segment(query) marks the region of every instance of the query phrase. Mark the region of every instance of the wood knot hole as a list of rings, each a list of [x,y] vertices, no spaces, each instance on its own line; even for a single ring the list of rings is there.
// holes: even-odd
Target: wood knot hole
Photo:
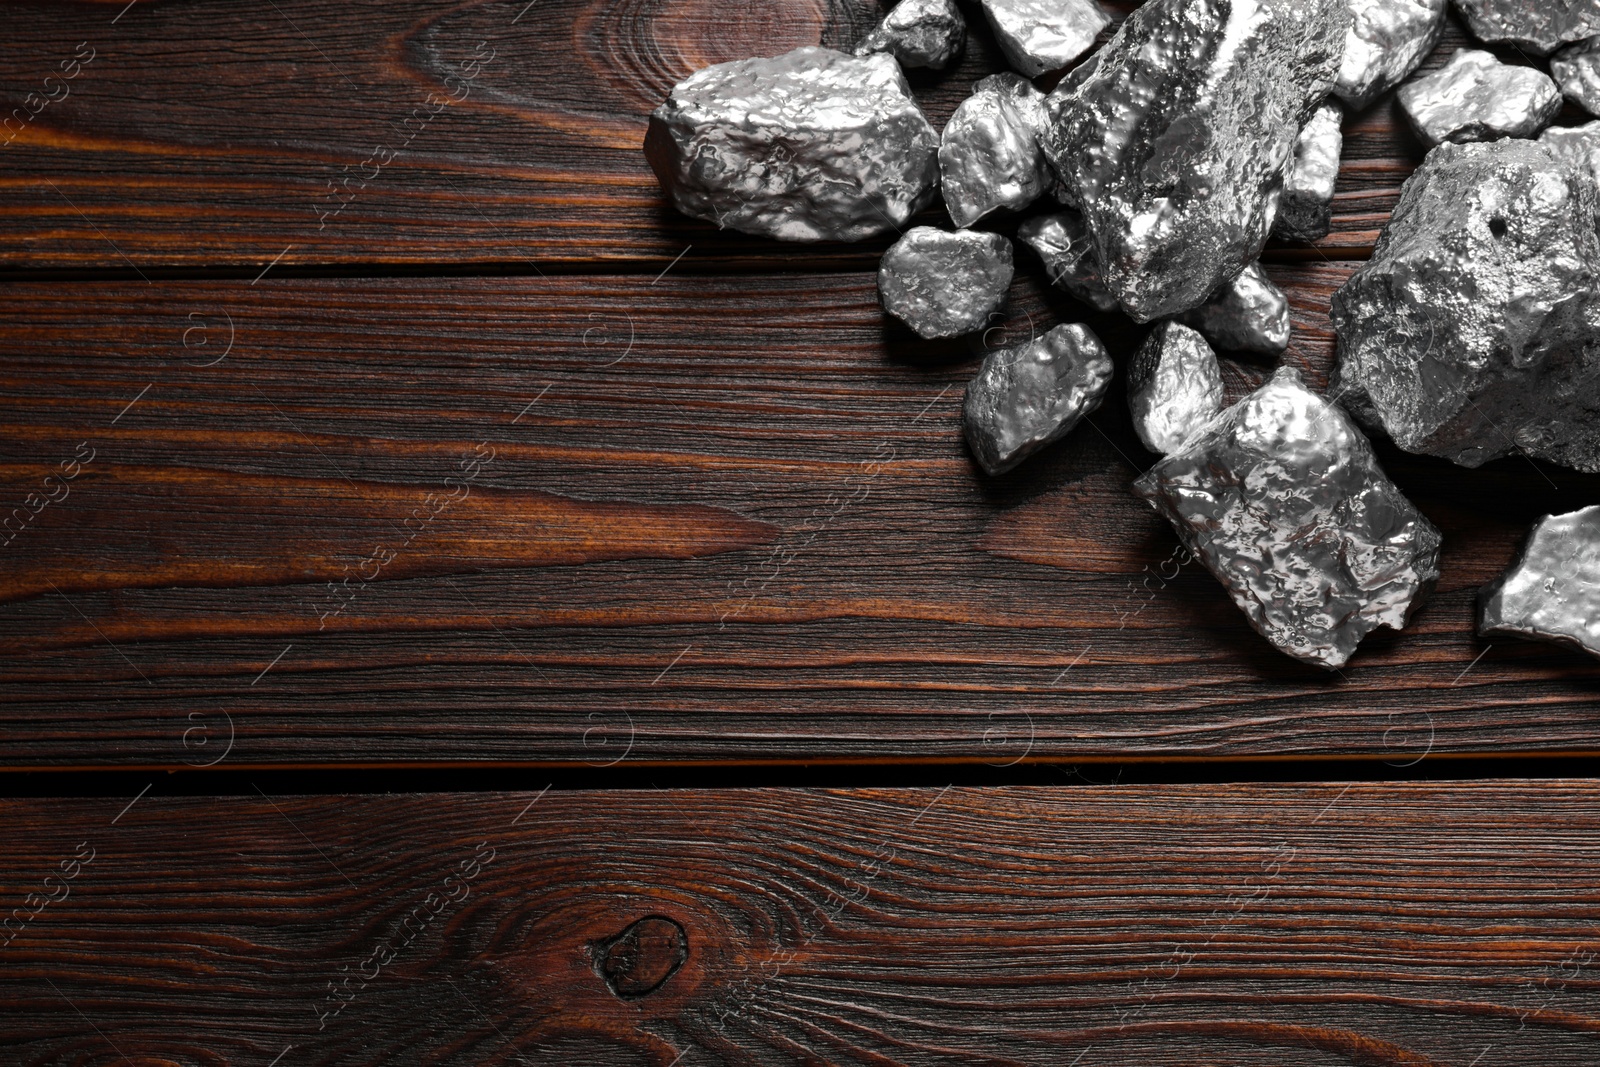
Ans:
[[[686,932],[678,922],[662,916],[653,915],[639,919],[617,935],[600,944],[597,960],[599,971],[614,994],[626,1000],[646,996],[661,987],[688,957]]]

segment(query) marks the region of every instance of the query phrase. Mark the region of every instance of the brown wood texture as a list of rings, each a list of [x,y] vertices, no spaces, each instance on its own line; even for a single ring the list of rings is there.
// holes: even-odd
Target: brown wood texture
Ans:
[[[786,790],[444,795],[396,797],[111,798],[0,803],[0,886],[8,915],[0,941],[0,1042],[11,1065],[582,1064],[603,1067],[732,1064],[1075,1065],[1079,1067],[1591,1067],[1600,1057],[1600,793],[1591,781],[1534,784],[1352,784],[822,792]]]
[[[674,83],[704,64],[818,43],[847,47],[881,12],[873,0],[798,0],[754,5],[737,0],[362,0],[138,0],[134,3],[21,0],[7,5],[9,37],[0,64],[0,268],[258,268],[315,264],[446,264],[472,269],[660,268],[686,250],[691,269],[872,266],[888,242],[796,247],[725,233],[667,210],[640,150],[647,115]],[[1422,149],[1385,101],[1348,121],[1334,232],[1316,247],[1325,256],[1364,256]],[[932,119],[941,126],[976,79],[1001,67],[984,21],[972,11],[970,48],[956,71],[912,79]],[[1454,21],[1434,63],[1467,39]],[[1317,259],[1317,252],[1285,247],[1275,257]]]
[[[1406,634],[1373,637],[1353,665],[1331,677],[1284,659],[1253,634],[1207,574],[1177,566],[1174,537],[1126,488],[1149,459],[1130,434],[1120,392],[1063,447],[999,481],[977,478],[958,439],[960,393],[981,352],[1086,312],[1023,271],[1007,319],[969,344],[919,345],[876,310],[870,269],[883,245],[797,247],[724,234],[666,211],[639,149],[645,114],[676,79],[705,63],[817,41],[847,44],[877,15],[867,0],[387,3],[188,0],[10,5],[13,40],[0,56],[1,270],[121,271],[127,280],[9,283],[0,326],[0,766],[510,762],[1117,759],[1142,757],[1375,756],[1399,763],[1447,753],[1600,751],[1600,666],[1557,648],[1473,638],[1470,601],[1537,515],[1593,502],[1600,480],[1513,460],[1475,473],[1387,451],[1391,472],[1448,536],[1441,591]],[[1349,121],[1335,232],[1315,249],[1275,249],[1274,275],[1294,298],[1297,336],[1288,357],[1320,384],[1332,357],[1326,301],[1370,243],[1419,151],[1385,103]],[[914,80],[936,123],[997,60],[976,16],[967,57],[953,74]],[[284,277],[298,265],[359,275],[410,263],[469,277]],[[1086,316],[1121,355],[1139,340],[1125,322]],[[175,281],[156,272],[175,269],[246,274],[235,281]],[[1266,370],[1228,364],[1235,397]],[[1465,39],[1454,22],[1433,63]]]
[[[265,279],[261,281],[11,285],[0,311],[0,541],[0,761],[10,766],[267,764],[345,762],[955,759],[1002,765],[1024,759],[1363,755],[1405,764],[1429,754],[1600,750],[1600,663],[1552,646],[1472,636],[1474,591],[1504,568],[1531,519],[1600,499],[1600,479],[1509,460],[1475,471],[1384,449],[1390,473],[1447,535],[1441,589],[1405,632],[1376,634],[1337,675],[1299,665],[1268,647],[1198,564],[1180,568],[1173,533],[1127,487],[1151,458],[1135,443],[1120,390],[1061,446],[1004,479],[982,479],[963,450],[958,409],[974,356],[964,344],[939,352],[885,326],[870,273],[701,277],[675,273],[554,279]],[[1320,384],[1331,356],[1326,300],[1353,265],[1273,266],[1296,300],[1296,338],[1287,358]],[[1081,311],[1030,277],[1017,282],[1008,319],[973,345],[1002,344]],[[1092,320],[1116,353],[1130,352],[1138,333],[1106,317]],[[1228,364],[1235,396],[1266,372],[1262,366]]]

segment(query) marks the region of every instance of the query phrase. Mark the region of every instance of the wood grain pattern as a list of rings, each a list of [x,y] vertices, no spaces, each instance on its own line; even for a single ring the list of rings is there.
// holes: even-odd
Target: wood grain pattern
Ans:
[[[0,938],[0,1043],[17,1065],[341,1063],[682,1065],[815,1063],[1262,1067],[1590,1067],[1600,1056],[1599,790],[1590,782],[839,791],[774,790],[199,799],[6,801],[0,808],[0,889],[12,918]],[[618,994],[615,979],[666,972],[649,990]]]
[[[1001,480],[978,477],[959,437],[959,402],[977,350],[1086,314],[1064,296],[1019,279],[1008,319],[971,345],[929,346],[884,325],[870,274],[657,278],[292,280],[13,286],[0,315],[0,523],[0,722],[6,766],[202,765],[227,747],[229,765],[342,762],[952,759],[1001,764],[1027,759],[1367,755],[1405,763],[1432,753],[1600,750],[1600,664],[1554,647],[1473,637],[1472,595],[1504,567],[1531,518],[1600,498],[1600,479],[1511,460],[1476,471],[1385,450],[1391,474],[1447,535],[1441,590],[1405,633],[1376,635],[1339,675],[1300,666],[1267,647],[1202,569],[1174,565],[1174,536],[1126,487],[1149,459],[1131,435],[1120,386],[1092,421],[1051,452]],[[1331,353],[1326,300],[1351,265],[1273,267],[1296,301],[1293,362],[1321,384]],[[1139,341],[1126,322],[1088,316],[1119,356]],[[1229,363],[1229,388],[1239,396],[1268,371],[1263,364]]]
[[[231,268],[252,275],[267,264],[448,264],[476,270],[551,271],[599,263],[612,270],[658,270],[689,247],[690,270],[864,268],[874,264],[888,242],[798,247],[721,232],[667,210],[641,152],[646,116],[677,80],[709,63],[783,51],[801,44],[851,45],[882,12],[874,0],[811,0],[753,5],[732,0],[359,0],[140,0],[134,5],[25,0],[7,5],[11,35],[0,61],[0,193],[0,268]],[[1334,232],[1314,248],[1284,246],[1271,254],[1281,259],[1364,257],[1421,149],[1386,101],[1348,121]],[[973,10],[968,54],[948,75],[916,74],[915,88],[935,124],[941,127],[975,80],[1002,67],[987,26]],[[1467,39],[1453,21],[1434,63]]]
[[[0,601],[21,600],[46,594],[179,587],[237,588],[241,586],[354,583],[517,568],[575,566],[602,561],[689,558],[723,552],[749,550],[775,540],[779,528],[714,509],[690,505],[674,508],[624,502],[589,502],[547,493],[483,489],[459,471],[433,492],[422,486],[299,477],[259,476],[202,469],[106,464],[61,488],[61,501],[74,500],[71,508],[40,509],[38,523],[19,528],[14,536],[54,542],[40,565],[0,576]],[[42,483],[51,473],[13,466],[7,476]],[[351,545],[373,546],[351,563]],[[100,533],[94,540],[78,536],[86,525]],[[32,511],[25,497],[22,512],[12,511],[13,522]],[[490,447],[481,454],[487,464],[498,458]]]

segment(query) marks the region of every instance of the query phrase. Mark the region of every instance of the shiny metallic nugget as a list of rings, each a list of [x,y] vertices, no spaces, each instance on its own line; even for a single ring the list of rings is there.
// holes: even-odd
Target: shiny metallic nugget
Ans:
[[[1330,669],[1345,665],[1365,635],[1382,625],[1400,630],[1437,581],[1440,534],[1401,493],[1379,467],[1366,438],[1342,410],[1303,387],[1296,370],[1285,367],[1254,393],[1212,420],[1194,437],[1135,482],[1133,490],[1172,523],[1182,541],[1222,583],[1252,625],[1279,650],[1303,662]]]

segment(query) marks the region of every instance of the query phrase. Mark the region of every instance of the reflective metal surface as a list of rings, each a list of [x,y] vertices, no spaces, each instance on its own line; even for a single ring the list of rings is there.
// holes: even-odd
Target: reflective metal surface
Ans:
[[[740,60],[705,68],[676,85],[666,101],[651,114],[644,152],[670,200],[682,213],[740,231],[795,241],[856,240],[897,228],[934,199],[938,178],[938,136],[913,98],[899,65],[887,54],[855,58],[810,45],[775,58]]]
[[[1439,533],[1392,484],[1377,463],[1367,440],[1342,410],[1305,389],[1293,368],[1281,368],[1267,384],[1216,418],[1186,444],[1136,481],[1133,489],[1173,524],[1183,542],[1220,580],[1254,627],[1281,651],[1301,661],[1330,669],[1344,666],[1366,634],[1381,626],[1401,629],[1438,578]]]
[[[1173,453],[1223,408],[1224,388],[1216,355],[1198,332],[1171,319],[1158,323],[1128,363],[1129,406],[1136,435],[1149,451],[1164,454]]]
[[[878,276],[881,306],[925,338],[951,337],[980,330],[991,324],[990,317],[1004,302],[1014,273],[1011,243],[1002,235],[966,230],[951,233],[929,227],[912,228],[883,255]]]
[[[1554,642],[1600,656],[1600,505],[1569,513],[1544,517],[1531,529],[1515,561],[1500,579],[1481,590],[1479,601],[1479,632],[1485,636],[1510,635]]]
[[[1484,42],[1512,44],[1535,54],[1546,54],[1566,43],[1600,35],[1600,0],[1453,0],[1474,35]]]
[[[1316,110],[1301,131],[1295,148],[1292,165],[1285,179],[1273,235],[1281,240],[1313,241],[1327,234],[1330,226],[1333,200],[1342,149],[1342,110],[1336,103],[1325,103]]]
[[[889,13],[853,50],[858,57],[879,52],[893,56],[903,67],[941,69],[953,62],[963,49],[966,29],[965,21],[953,0],[901,0]]]
[[[1575,127],[1549,127],[1537,139],[1556,158],[1592,178],[1596,189],[1600,191],[1600,120]]]
[[[1103,283],[1096,253],[1081,214],[1069,208],[1052,214],[1030,218],[1018,226],[1017,237],[1032,248],[1041,259],[1053,284],[1067,291],[1080,300],[1101,311],[1109,311],[1117,308],[1117,301]]]
[[[1580,469],[1600,471],[1600,240],[1596,236],[1594,182],[1532,141],[1504,140],[1485,144],[1446,144],[1434,149],[1402,188],[1400,200],[1370,259],[1333,297],[1331,316],[1340,343],[1333,391],[1378,422],[1406,450],[1442,456],[1471,468],[1516,451]]]
[[[1438,43],[1444,24],[1445,0],[1350,0],[1353,18],[1342,62],[1333,92],[1355,110],[1364,109],[1414,71]]]
[[[1277,355],[1287,347],[1291,330],[1291,321],[1287,297],[1268,277],[1257,261],[1251,264],[1229,285],[1213,299],[1182,316],[1181,321],[1199,330],[1211,344],[1222,350],[1247,352],[1264,355]]]
[[[1550,60],[1551,74],[1565,96],[1593,115],[1600,114],[1600,36],[1576,43],[1557,52]]]
[[[1554,82],[1539,70],[1502,63],[1489,53],[1481,50],[1460,50],[1442,68],[1416,78],[1400,88],[1397,97],[1402,111],[1425,143],[1486,141],[1504,137],[1532,138],[1552,120],[1561,107],[1561,95]]]
[[[1140,322],[1176,315],[1199,305],[1258,257],[1276,215],[1282,181],[1302,126],[1329,90],[1342,58],[1351,13],[1343,0],[1152,0],[1130,15],[1111,42],[1066,77],[1046,102],[1052,114],[1042,141],[1069,201],[1083,211],[1110,289],[1128,314]]]
[[[1109,24],[1109,18],[1094,0],[981,0],[983,9],[1008,64],[1017,72],[1032,77],[1070,66],[1090,49],[1101,30]]]
[[[961,103],[943,130],[939,154],[943,197],[950,216],[957,226],[969,226],[999,208],[1022,209],[1048,191],[1054,179],[1035,136],[1043,120],[1043,95],[1026,79],[1009,72],[982,79],[971,96]]]
[[[1012,469],[1030,455],[1063,436],[1100,405],[1112,377],[1113,365],[1098,337],[1082,324],[1059,325],[1044,335],[1013,348],[997,350],[985,358],[976,377],[968,384],[964,406],[965,435],[972,453],[986,473],[997,475]]]

